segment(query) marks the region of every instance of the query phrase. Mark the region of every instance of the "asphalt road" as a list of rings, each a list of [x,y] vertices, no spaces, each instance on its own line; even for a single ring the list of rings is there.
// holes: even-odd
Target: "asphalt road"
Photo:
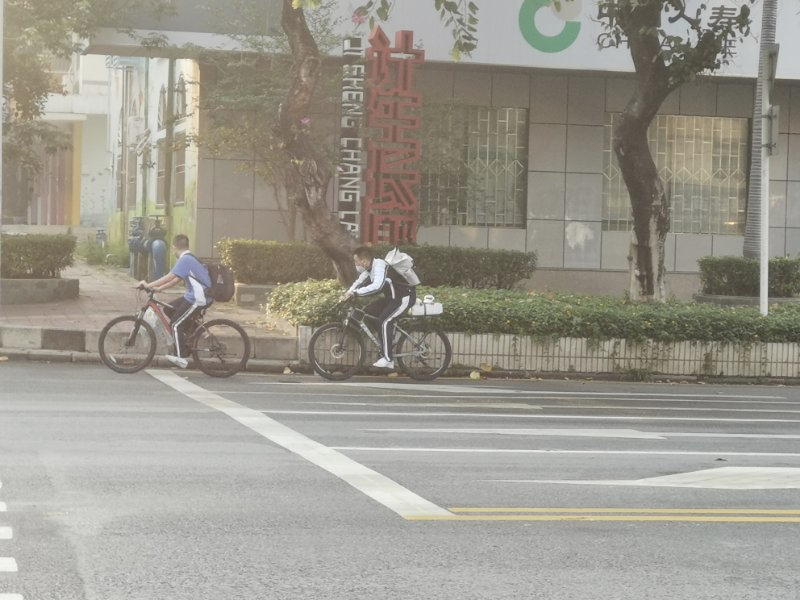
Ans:
[[[792,387],[635,384],[582,381],[490,381],[446,380],[421,385],[403,378],[356,379],[340,385],[313,377],[246,375],[218,381],[193,372],[154,370],[132,376],[117,375],[97,365],[5,362],[0,371],[0,600],[473,599],[800,599],[800,391]]]

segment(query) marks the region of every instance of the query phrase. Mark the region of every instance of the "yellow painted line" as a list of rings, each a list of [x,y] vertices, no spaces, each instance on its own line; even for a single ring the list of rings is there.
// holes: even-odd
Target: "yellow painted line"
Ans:
[[[636,521],[653,522],[660,521],[683,522],[710,522],[733,523],[800,523],[800,516],[794,518],[786,517],[728,516],[691,516],[669,515],[564,515],[458,515],[448,516],[432,516],[406,517],[410,521],[614,521],[618,522],[627,521]]]
[[[542,507],[536,508],[493,508],[455,507],[447,509],[453,513],[656,513],[679,514],[713,514],[764,515],[795,515],[800,516],[800,509],[705,509],[673,508],[669,509],[661,508],[549,508]]]

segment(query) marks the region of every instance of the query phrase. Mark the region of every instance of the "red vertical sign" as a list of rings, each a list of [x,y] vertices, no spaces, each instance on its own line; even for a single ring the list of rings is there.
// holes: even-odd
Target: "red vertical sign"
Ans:
[[[415,242],[419,215],[418,189],[420,181],[419,165],[421,142],[418,137],[412,137],[412,133],[420,128],[421,95],[413,88],[414,67],[424,61],[424,51],[413,46],[413,31],[397,31],[394,48],[385,33],[378,26],[369,38],[370,46],[367,52],[368,64],[369,97],[367,107],[367,127],[374,132],[368,142],[367,190],[363,205],[363,240],[372,243],[390,243]]]

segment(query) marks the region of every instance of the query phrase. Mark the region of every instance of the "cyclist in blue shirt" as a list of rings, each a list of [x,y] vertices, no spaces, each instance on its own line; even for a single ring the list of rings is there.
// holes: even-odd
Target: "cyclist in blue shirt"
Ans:
[[[177,234],[173,241],[173,252],[177,260],[175,265],[171,271],[159,279],[152,282],[141,281],[140,285],[148,289],[159,291],[172,287],[182,281],[186,284],[186,290],[183,296],[170,303],[172,311],[166,311],[171,320],[173,338],[175,346],[175,355],[166,355],[169,362],[181,368],[185,368],[189,365],[187,359],[189,353],[184,340],[184,332],[186,324],[190,322],[192,315],[201,309],[211,304],[213,300],[206,294],[211,287],[211,283],[207,268],[189,251],[189,238],[183,234]]]

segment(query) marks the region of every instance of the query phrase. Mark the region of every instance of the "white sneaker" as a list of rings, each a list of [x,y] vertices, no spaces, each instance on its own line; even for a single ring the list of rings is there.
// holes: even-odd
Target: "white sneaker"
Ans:
[[[373,367],[390,369],[394,369],[394,362],[381,357],[380,359],[373,364]]]
[[[166,358],[169,362],[178,367],[184,369],[188,367],[188,361],[187,359],[172,355],[166,355]]]

